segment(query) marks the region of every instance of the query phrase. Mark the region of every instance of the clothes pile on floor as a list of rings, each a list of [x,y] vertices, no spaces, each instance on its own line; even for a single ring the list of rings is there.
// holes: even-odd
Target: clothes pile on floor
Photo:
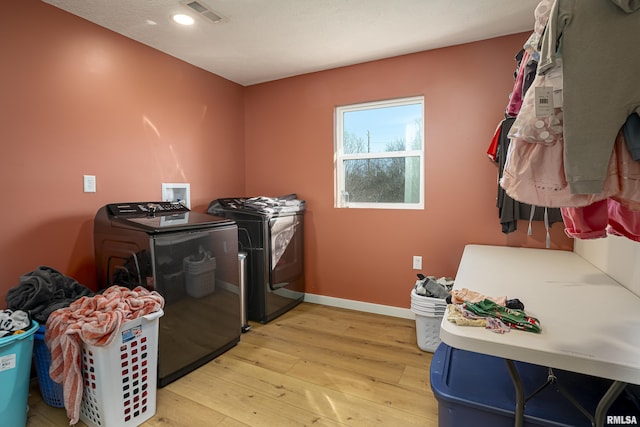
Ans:
[[[74,301],[84,296],[93,296],[95,292],[79,283],[73,278],[65,275],[53,268],[45,266],[40,266],[35,270],[20,276],[18,286],[10,289],[6,296],[7,307],[12,310],[21,310],[29,313],[32,318],[41,324],[45,324],[50,314],[56,310],[68,306]]]
[[[46,324],[45,340],[51,352],[51,363],[49,374],[53,381],[63,384],[64,403],[71,425],[78,422],[83,391],[83,384],[81,370],[81,352],[83,343],[98,346],[107,346],[112,343],[124,322],[161,310],[164,306],[164,298],[155,291],[150,291],[142,287],[137,287],[133,290],[119,286],[111,286],[102,293],[91,297],[85,296],[65,307],[52,312]]]

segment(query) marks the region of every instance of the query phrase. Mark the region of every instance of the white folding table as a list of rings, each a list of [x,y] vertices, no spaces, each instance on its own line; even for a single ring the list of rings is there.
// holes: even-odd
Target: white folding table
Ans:
[[[640,385],[640,298],[574,252],[556,250],[477,245],[466,245],[455,280],[454,289],[468,288],[489,296],[505,296],[509,299],[518,298],[524,303],[527,314],[540,319],[542,330],[540,334],[516,330],[503,334],[497,334],[483,328],[455,325],[444,317],[441,326],[440,337],[448,346],[499,357],[506,359],[516,390],[515,426],[522,426],[525,400],[520,382],[512,361],[520,361],[610,379],[613,383],[601,400],[594,416],[596,426],[602,426],[608,409],[628,383]]]

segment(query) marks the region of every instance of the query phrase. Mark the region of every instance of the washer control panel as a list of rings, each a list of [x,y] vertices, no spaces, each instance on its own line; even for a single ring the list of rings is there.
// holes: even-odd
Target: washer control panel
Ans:
[[[189,212],[189,209],[181,203],[177,202],[143,202],[121,203],[109,204],[108,207],[110,213],[114,216],[152,216],[158,214],[164,214],[185,212]]]

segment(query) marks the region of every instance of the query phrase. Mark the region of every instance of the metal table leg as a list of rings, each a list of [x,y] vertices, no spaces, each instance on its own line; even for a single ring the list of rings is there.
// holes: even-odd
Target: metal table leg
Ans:
[[[517,427],[523,427],[524,419],[524,406],[525,402],[523,386],[518,372],[513,361],[509,359],[505,359],[509,373],[513,383],[515,391],[516,399],[515,417],[514,426]]]
[[[595,427],[604,427],[605,423],[606,415],[610,407],[626,387],[627,383],[620,381],[614,381],[607,391],[603,396],[599,402],[593,417],[588,414],[580,404],[563,390],[561,390],[567,399],[573,404],[590,419]],[[526,399],[524,395],[523,385],[521,379],[513,361],[509,359],[505,359],[509,373],[514,386],[516,401],[514,427],[523,427],[524,421],[524,410]]]
[[[601,399],[596,409],[594,419],[595,417],[595,427],[601,427],[605,426],[605,418],[609,408],[625,388],[627,383],[619,381],[614,381],[607,391]]]

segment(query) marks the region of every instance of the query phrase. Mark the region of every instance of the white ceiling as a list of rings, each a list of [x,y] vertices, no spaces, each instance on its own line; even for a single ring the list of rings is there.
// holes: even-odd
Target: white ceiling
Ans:
[[[220,23],[214,23],[195,13],[178,0],[43,0],[43,1],[194,65],[245,86],[277,79],[395,56],[532,30],[534,19],[534,9],[540,0],[196,0],[224,18]],[[180,27],[169,18],[176,13],[189,13],[197,19],[193,27]]]

